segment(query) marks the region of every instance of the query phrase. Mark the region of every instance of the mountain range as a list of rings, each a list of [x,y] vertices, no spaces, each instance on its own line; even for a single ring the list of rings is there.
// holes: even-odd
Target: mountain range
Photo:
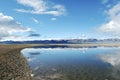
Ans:
[[[77,44],[90,43],[119,43],[120,41],[120,39],[116,38],[117,39],[66,39],[52,40],[38,40],[24,41],[0,41],[0,44]]]

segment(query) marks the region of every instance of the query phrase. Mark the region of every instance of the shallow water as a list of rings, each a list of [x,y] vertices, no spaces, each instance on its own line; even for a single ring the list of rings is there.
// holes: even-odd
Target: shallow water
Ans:
[[[23,55],[28,61],[28,63],[32,71],[32,75],[34,80],[120,80],[120,48],[113,48],[115,47],[108,48],[104,48],[100,47],[102,48],[27,48],[22,50]]]

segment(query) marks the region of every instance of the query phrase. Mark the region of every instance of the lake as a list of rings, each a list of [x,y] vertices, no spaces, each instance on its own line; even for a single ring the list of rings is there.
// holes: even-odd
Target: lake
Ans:
[[[99,47],[97,48],[26,48],[21,51],[23,55],[27,60],[31,70],[32,71],[31,76],[32,76],[34,80],[120,80],[120,48],[116,47]]]

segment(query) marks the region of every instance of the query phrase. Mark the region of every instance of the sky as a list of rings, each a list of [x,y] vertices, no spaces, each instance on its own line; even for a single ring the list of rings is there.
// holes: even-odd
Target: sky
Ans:
[[[0,40],[35,40],[54,39],[63,39],[80,38],[84,38],[82,37],[89,38],[119,38],[120,36],[120,0],[0,0]]]

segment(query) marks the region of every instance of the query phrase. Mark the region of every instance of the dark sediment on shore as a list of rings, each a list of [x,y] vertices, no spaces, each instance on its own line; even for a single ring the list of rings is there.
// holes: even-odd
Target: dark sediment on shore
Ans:
[[[20,55],[20,52],[21,48],[13,47],[11,46],[7,47],[9,46],[5,47],[7,46],[3,47],[5,46],[0,46],[0,80],[31,80],[30,72],[31,74],[31,72],[27,63],[27,61],[22,55],[21,53]]]

